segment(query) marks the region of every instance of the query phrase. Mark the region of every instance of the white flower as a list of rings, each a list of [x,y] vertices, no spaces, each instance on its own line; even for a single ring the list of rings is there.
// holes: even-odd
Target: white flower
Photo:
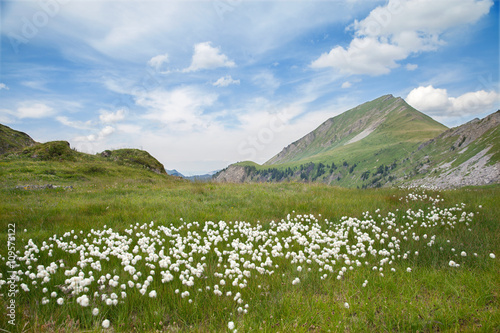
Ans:
[[[149,293],[149,297],[152,298],[156,298],[157,294],[155,290],[153,290]]]
[[[464,256],[468,256],[467,255],[465,251],[462,251],[461,254],[461,256],[466,257]]]
[[[92,313],[95,317],[96,316],[99,314],[99,309],[98,308],[94,308],[92,311]]]
[[[345,308],[348,309],[349,309],[349,303],[345,302],[344,305]]]
[[[452,267],[456,267],[457,264],[452,260],[449,261],[449,266]]]
[[[228,324],[228,329],[230,330],[234,330],[235,326],[234,322],[232,321],[231,320]]]
[[[495,254],[493,253],[491,253],[489,254],[490,258],[495,259]]]
[[[58,298],[57,300],[57,304],[60,305],[62,305],[64,303],[64,299],[62,298]]]
[[[110,324],[110,321],[108,319],[104,319],[106,320],[103,320],[102,325],[102,327],[106,329],[109,328]]]

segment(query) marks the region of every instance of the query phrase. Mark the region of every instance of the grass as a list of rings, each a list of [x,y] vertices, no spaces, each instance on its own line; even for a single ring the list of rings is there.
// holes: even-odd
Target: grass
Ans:
[[[212,292],[191,293],[192,304],[174,292],[182,286],[178,279],[164,285],[155,278],[152,285],[159,294],[155,300],[142,296],[135,290],[127,291],[126,302],[115,307],[102,307],[99,316],[91,316],[91,308],[81,308],[70,295],[62,307],[53,301],[41,306],[42,286],[29,293],[20,292],[16,298],[16,325],[13,331],[100,331],[103,318],[110,318],[114,331],[226,331],[228,321],[233,321],[240,332],[255,331],[332,331],[336,332],[387,331],[421,332],[432,331],[476,331],[491,332],[500,329],[500,264],[487,256],[492,252],[500,254],[499,210],[500,186],[427,193],[435,198],[438,194],[445,200],[436,206],[443,208],[465,203],[467,212],[476,212],[471,224],[440,228],[435,246],[428,248],[421,242],[408,242],[404,251],[420,251],[419,256],[412,256],[406,261],[395,261],[396,272],[386,272],[383,278],[369,266],[362,266],[338,281],[334,275],[322,280],[318,265],[313,262],[310,271],[297,272],[296,265],[283,258],[273,258],[274,274],[270,276],[253,275],[247,288],[241,289],[242,297],[249,306],[248,314],[239,314],[232,297],[216,297]],[[394,211],[398,223],[403,223],[402,216],[406,210],[426,210],[431,205],[429,201],[399,201],[410,192],[400,189],[378,189],[366,190],[344,189],[318,184],[285,183],[273,184],[233,184],[191,183],[156,174],[147,170],[93,161],[84,162],[75,168],[63,161],[59,167],[49,162],[16,161],[25,171],[24,176],[15,173],[13,164],[4,164],[0,194],[1,238],[6,242],[9,223],[16,226],[15,247],[21,251],[31,238],[39,246],[55,234],[59,236],[72,230],[83,233],[110,228],[122,234],[133,224],[147,224],[181,226],[184,222],[227,221],[246,221],[253,226],[261,225],[264,230],[272,229],[272,220],[279,221],[289,213],[322,215],[319,224],[326,229],[325,218],[337,225],[343,216],[363,218],[363,212],[369,211],[377,220],[376,209],[383,216]],[[15,189],[16,184],[37,181],[42,184],[51,180],[56,184],[73,185],[72,190],[63,188],[32,190]],[[214,276],[217,258],[212,252],[207,255],[207,280],[201,280],[194,288],[205,288],[219,281]],[[44,251],[36,265],[63,258],[68,270],[79,258],[55,249],[52,259]],[[102,261],[103,272],[122,275],[123,266],[113,258],[108,262]],[[4,284],[0,304],[5,310],[8,300]],[[450,268],[447,262],[452,259],[462,262],[461,268]],[[8,317],[1,315],[0,328],[13,329],[7,324]],[[65,284],[62,275],[49,283],[56,285]],[[290,284],[294,277],[300,277],[301,282],[297,287]],[[2,245],[0,254],[5,257],[8,249]],[[459,251],[465,251],[470,255],[461,259]],[[3,264],[1,273],[7,277],[7,267]],[[410,273],[405,272],[408,265],[414,270]],[[413,229],[419,234],[426,230]],[[137,265],[145,271],[150,269]]]

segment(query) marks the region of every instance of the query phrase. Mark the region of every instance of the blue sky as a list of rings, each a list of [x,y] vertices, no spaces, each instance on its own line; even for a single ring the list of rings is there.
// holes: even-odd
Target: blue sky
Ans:
[[[237,161],[250,160],[263,163],[286,146],[314,129],[327,119],[360,104],[386,94],[400,96],[417,109],[450,127],[496,111],[500,106],[499,73],[499,2],[491,0],[406,0],[372,1],[363,0],[261,1],[222,0],[208,1],[121,1],[40,0],[42,1],[0,1],[1,19],[0,80],[0,123],[28,133],[37,141],[66,140],[79,151],[95,153],[105,150],[129,147],[147,150],[169,169],[176,169],[185,174],[199,174],[222,168]]]

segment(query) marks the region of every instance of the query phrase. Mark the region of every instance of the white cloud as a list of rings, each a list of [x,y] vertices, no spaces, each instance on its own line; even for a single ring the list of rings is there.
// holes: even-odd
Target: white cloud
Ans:
[[[35,102],[29,103],[22,103],[22,106],[18,107],[17,110],[16,116],[21,119],[26,118],[42,118],[49,117],[55,114],[57,112],[53,108],[43,103]]]
[[[88,121],[84,122],[80,121],[74,121],[65,116],[57,116],[56,119],[58,121],[62,124],[66,126],[75,128],[80,129],[90,129],[92,125],[92,121]]]
[[[437,35],[449,29],[457,26],[476,22],[479,18],[488,13],[490,8],[494,3],[490,0],[442,0],[438,1],[430,0],[410,0],[406,1],[396,0],[390,0],[386,5],[377,7],[364,19],[360,21],[356,21],[352,24],[357,36],[367,36],[376,37],[380,36],[393,37],[399,40],[398,44],[404,44],[409,47],[411,43],[420,48],[424,45],[432,46],[433,42],[432,37]],[[407,42],[401,42],[406,38]],[[416,39],[420,39],[417,43]]]
[[[100,115],[99,118],[102,123],[113,123],[118,122],[124,119],[125,117],[125,110],[121,109],[120,109],[115,112],[105,111],[107,110],[101,110],[99,111]]]
[[[240,80],[235,80],[229,75],[227,75],[227,76],[219,78],[215,83],[212,84],[215,86],[222,87],[226,87],[232,84],[240,85]]]
[[[111,126],[106,126],[99,132],[98,136],[102,138],[108,136],[114,132],[116,130]]]
[[[472,115],[487,112],[494,108],[496,103],[500,103],[500,95],[493,91],[487,92],[483,90],[465,93],[457,97],[450,97],[446,89],[435,88],[431,85],[425,87],[421,86],[412,90],[406,98],[408,104],[421,111],[434,116],[457,116]]]
[[[413,64],[409,63],[405,66],[407,70],[412,71],[416,70],[418,67],[418,65],[417,64]]]
[[[211,46],[211,42],[204,42],[195,45],[191,65],[183,71],[188,72],[196,71],[204,69],[213,69],[221,67],[234,67],[235,63],[231,60],[229,60],[227,56],[221,53],[220,48]]]
[[[204,109],[212,105],[217,99],[218,95],[208,93],[194,86],[183,86],[169,91],[162,89],[158,89],[135,96],[137,105],[144,107],[148,110],[144,118],[158,122],[168,126],[173,130],[184,131],[198,130],[209,125],[212,119],[210,115],[204,114]]]
[[[79,136],[74,138],[75,141],[80,142],[96,142],[101,141],[110,135],[115,132],[115,128],[111,126],[107,126],[103,128],[96,134],[92,134],[85,136]]]
[[[346,88],[350,88],[352,85],[349,81],[345,81],[341,86],[341,88],[346,89]]]
[[[148,65],[158,70],[162,67],[163,64],[169,62],[169,57],[167,53],[164,54],[155,56],[148,61]]]
[[[363,20],[354,22],[348,29],[353,29],[355,36],[347,48],[340,46],[333,47],[330,52],[324,53],[317,59],[311,63],[311,68],[333,68],[344,74],[351,75],[359,74],[378,75],[387,74],[393,69],[399,66],[398,61],[405,59],[413,53],[435,50],[446,42],[440,39],[440,35],[450,29],[463,25],[477,22],[483,15],[487,14],[494,3],[490,0],[477,1],[473,0],[443,0],[439,1],[427,0],[410,0],[406,1],[390,0],[386,5],[377,7]]]
[[[311,68],[321,68],[332,67],[336,69],[341,73],[349,75],[361,74],[376,75],[380,75],[389,73],[391,69],[398,67],[396,61],[404,59],[408,56],[408,52],[403,48],[389,43],[381,42],[377,39],[373,38],[354,38],[347,49],[340,46],[335,47],[328,53],[323,54],[311,64]]]
[[[9,90],[9,88],[6,84],[2,83],[0,83],[0,90],[5,89],[5,90]]]

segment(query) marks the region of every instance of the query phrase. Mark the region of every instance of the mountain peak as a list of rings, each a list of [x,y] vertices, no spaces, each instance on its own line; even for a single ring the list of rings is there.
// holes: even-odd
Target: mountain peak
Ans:
[[[362,104],[339,115],[328,119],[313,131],[286,147],[278,154],[264,164],[269,165],[279,164],[314,159],[321,159],[336,149],[344,146],[351,145],[370,138],[371,144],[386,142],[389,138],[401,140],[413,140],[415,136],[420,140],[427,140],[442,132],[446,127],[438,123],[411,107],[400,97],[394,97],[391,93]],[[365,145],[370,143],[364,142]]]

